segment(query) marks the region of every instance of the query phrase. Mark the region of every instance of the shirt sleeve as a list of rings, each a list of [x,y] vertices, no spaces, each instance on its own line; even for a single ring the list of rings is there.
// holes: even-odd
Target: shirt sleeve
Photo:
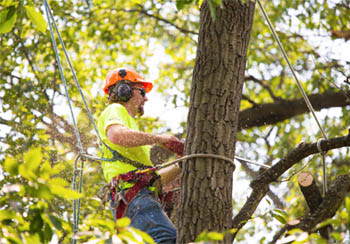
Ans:
[[[127,111],[122,105],[116,104],[118,106],[110,106],[106,112],[106,114],[104,126],[104,130],[105,134],[107,131],[106,131],[108,127],[115,124],[119,124],[124,126],[129,127],[128,119],[127,115]]]

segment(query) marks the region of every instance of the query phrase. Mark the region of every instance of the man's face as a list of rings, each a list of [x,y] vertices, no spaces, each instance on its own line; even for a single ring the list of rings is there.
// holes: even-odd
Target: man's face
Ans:
[[[146,101],[148,101],[145,90],[144,91],[144,86],[141,82],[141,84],[137,84],[132,87],[132,96],[129,102],[130,102],[133,108],[134,108],[135,114],[137,114],[141,116],[144,114],[144,105]]]

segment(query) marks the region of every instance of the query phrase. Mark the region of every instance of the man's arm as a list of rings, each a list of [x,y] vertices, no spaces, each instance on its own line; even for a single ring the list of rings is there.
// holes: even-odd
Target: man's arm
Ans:
[[[140,131],[133,130],[122,125],[116,124],[107,127],[107,136],[110,141],[115,144],[125,147],[134,147],[146,145],[160,144],[161,145],[167,143],[171,141],[180,141],[176,137],[169,135],[157,135],[149,133],[140,132]],[[159,170],[159,174],[161,177],[162,184],[166,184],[170,182],[175,179],[177,175],[181,173],[181,168],[176,164],[163,169]]]
[[[166,143],[170,141],[180,141],[174,136],[164,134],[162,135],[157,135],[149,133],[142,132],[128,128],[122,125],[115,124],[107,127],[107,136],[110,141],[115,144],[125,147],[134,147],[146,145],[160,144],[161,145]]]

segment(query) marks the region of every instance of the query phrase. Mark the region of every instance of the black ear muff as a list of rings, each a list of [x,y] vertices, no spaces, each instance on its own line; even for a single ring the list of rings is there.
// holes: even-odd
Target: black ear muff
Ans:
[[[132,94],[132,89],[130,85],[125,83],[123,83],[116,87],[116,92],[117,96],[120,101],[126,102],[131,98]]]

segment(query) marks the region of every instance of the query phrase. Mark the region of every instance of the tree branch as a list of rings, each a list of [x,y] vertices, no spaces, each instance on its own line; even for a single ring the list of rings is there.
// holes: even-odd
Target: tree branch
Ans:
[[[274,101],[278,101],[282,99],[280,98],[275,96],[271,88],[267,85],[265,81],[257,79],[257,78],[251,75],[250,76],[246,76],[244,80],[244,81],[248,81],[249,80],[254,82],[260,85],[265,89],[267,90],[271,97]]]
[[[0,124],[6,125],[7,126],[12,127],[11,122],[10,120],[7,120],[0,117]]]
[[[350,39],[350,30],[332,30],[330,31],[331,33],[331,37],[335,38],[336,39],[344,39],[346,41]]]
[[[269,190],[269,186],[272,182],[276,182],[280,176],[293,166],[303,159],[313,154],[319,153],[317,147],[317,143],[301,143],[285,157],[278,162],[269,169],[262,173],[258,178],[251,182],[250,186],[253,190],[248,199],[238,214],[234,217],[233,222],[233,228],[240,230],[251,217],[254,213],[260,202]],[[321,142],[321,149],[327,151],[333,149],[350,146],[350,135],[348,134],[347,136],[334,138],[327,140]],[[235,237],[238,232],[238,230],[235,234]]]
[[[267,193],[267,194],[271,199],[276,206],[277,208],[282,209],[284,208],[284,204],[278,196],[270,189],[269,190]],[[259,174],[260,173],[253,170],[246,164],[241,164],[241,166],[247,174],[253,178],[254,180]]]
[[[248,97],[244,95],[242,95],[242,100],[246,100],[254,106],[252,107],[259,105],[256,103]]]
[[[277,102],[264,104],[260,104],[251,108],[240,111],[239,118],[239,130],[266,125],[275,124],[284,120],[289,119],[297,115],[298,115],[310,112],[304,101],[301,97],[300,99],[288,100],[282,100]],[[343,107],[350,104],[350,102],[344,94],[343,92],[326,92],[322,94],[315,94],[308,96],[311,103],[316,111],[327,108],[338,107]],[[347,94],[350,94],[348,91]],[[290,108],[292,109],[285,109]]]
[[[316,225],[328,219],[333,217],[343,201],[346,195],[346,193],[350,191],[350,175],[341,175],[336,177],[336,178],[332,183],[327,191],[323,200],[317,209],[312,213],[310,213],[305,216],[296,224],[288,224],[283,227],[274,237],[272,242],[274,243],[287,231],[294,229],[300,229],[306,232],[313,232],[318,231]]]
[[[325,220],[333,217],[343,201],[347,192],[350,190],[350,175],[341,175],[337,176],[330,186],[322,202],[314,213],[308,215],[302,218],[301,222],[292,228],[299,228],[305,231],[309,232],[313,232],[317,224],[322,222]]]
[[[40,81],[39,77],[34,66],[34,64],[29,55],[29,51],[28,50],[23,42],[22,38],[19,36],[15,34],[14,34],[16,38],[17,38],[20,43],[22,47],[23,53],[24,53],[27,60],[31,68],[34,75],[38,81]]]
[[[188,34],[198,35],[198,33],[194,31],[188,30],[177,25],[173,23],[168,20],[156,15],[151,14],[145,9],[140,4],[140,9],[114,9],[118,11],[120,11],[121,10],[127,12],[135,12],[140,13],[152,18],[170,25],[171,26],[175,27],[176,29],[183,33]]]

